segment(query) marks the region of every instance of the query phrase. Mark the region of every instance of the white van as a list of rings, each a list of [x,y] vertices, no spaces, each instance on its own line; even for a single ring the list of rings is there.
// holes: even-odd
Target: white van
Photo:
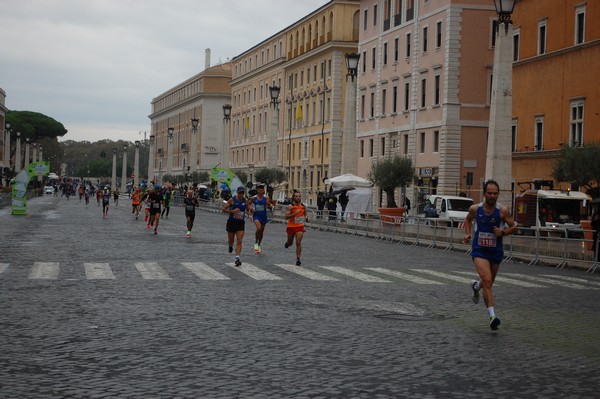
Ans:
[[[474,204],[474,202],[471,198],[465,197],[442,195],[431,195],[429,199],[433,207],[435,208],[438,218],[442,219],[451,220],[455,226],[464,221],[468,213],[470,206]]]

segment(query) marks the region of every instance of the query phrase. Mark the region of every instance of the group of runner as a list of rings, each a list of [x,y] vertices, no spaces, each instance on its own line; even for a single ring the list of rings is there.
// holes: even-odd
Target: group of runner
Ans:
[[[242,263],[240,258],[245,231],[245,217],[251,218],[256,228],[255,235],[254,252],[258,254],[262,252],[261,246],[266,225],[269,221],[269,216],[275,205],[265,193],[265,186],[260,183],[257,187],[257,194],[249,198],[245,197],[245,188],[241,186],[237,188],[236,195],[227,200],[222,210],[225,213],[229,214],[226,224],[226,229],[228,236],[228,252],[233,253],[235,244],[235,257],[234,264],[239,267]],[[301,192],[295,191],[293,197],[293,202],[286,208],[287,234],[287,239],[284,245],[286,249],[296,241],[296,265],[301,266],[301,245],[307,213],[305,205],[301,201]]]

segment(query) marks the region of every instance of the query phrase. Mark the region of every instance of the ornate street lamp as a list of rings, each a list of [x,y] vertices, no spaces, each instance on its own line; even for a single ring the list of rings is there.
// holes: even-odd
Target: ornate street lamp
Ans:
[[[229,121],[230,119],[232,107],[230,104],[225,104],[224,106],[223,104],[224,121]]]
[[[169,139],[172,139],[174,131],[174,128],[173,127],[169,127],[168,130],[168,135]]]
[[[113,148],[112,167],[111,183],[111,187],[114,191],[117,185],[116,178],[117,180],[116,173],[117,150],[117,148]]]
[[[276,86],[270,86],[269,89],[271,101],[271,105],[273,105],[276,109],[280,101],[278,100],[280,92],[280,87]]]
[[[346,53],[345,58],[346,56],[346,62],[348,73],[347,71],[347,76],[351,77],[353,82],[355,76],[357,76],[358,65],[359,63],[360,55],[356,53]]]
[[[133,179],[134,177],[133,183],[132,190],[138,187],[139,181],[139,155],[140,141],[136,139],[135,143],[134,164],[134,174]]]
[[[273,86],[269,86],[269,91],[271,100],[270,104],[273,106],[273,110],[271,112],[271,119],[270,134],[268,147],[269,153],[268,151],[267,166],[270,168],[277,168],[277,149],[278,141],[279,119],[279,107],[280,99],[279,101],[280,90],[279,86],[271,85]]]
[[[517,0],[494,0],[495,7],[498,14],[498,23],[505,23],[505,28],[508,29],[508,24],[512,24],[511,17]]]
[[[196,132],[198,127],[199,121],[199,119],[195,117],[191,119],[192,127],[194,131],[195,132]]]

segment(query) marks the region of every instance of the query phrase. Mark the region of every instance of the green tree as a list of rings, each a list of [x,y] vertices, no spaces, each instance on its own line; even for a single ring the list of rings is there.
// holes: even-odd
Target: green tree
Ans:
[[[14,132],[20,132],[22,138],[29,138],[31,142],[35,142],[41,138],[55,138],[64,136],[67,132],[63,124],[50,117],[40,113],[29,111],[8,111],[6,115],[6,121],[11,124],[11,130]]]
[[[580,147],[573,147],[569,146],[565,147],[561,150],[559,158],[553,163],[552,177],[559,182],[574,182],[585,188],[594,197],[600,196],[599,188],[600,186],[600,164],[598,161],[600,158],[600,143],[590,143]]]
[[[190,178],[193,183],[196,184],[202,183],[206,183],[210,181],[210,176],[208,172],[204,171],[196,171],[191,174]]]
[[[374,163],[368,175],[368,179],[383,190],[386,194],[388,208],[393,208],[397,207],[394,196],[395,188],[408,186],[412,183],[414,175],[414,168],[411,159],[406,157],[395,156],[390,158],[386,158]]]
[[[236,176],[238,177],[243,184],[246,184],[248,181],[248,177],[247,173],[241,170],[237,170],[239,171],[235,171]]]
[[[257,182],[265,183],[268,196],[272,198],[273,192],[273,186],[286,180],[286,176],[285,172],[281,169],[277,168],[261,168],[255,173],[254,177]]]

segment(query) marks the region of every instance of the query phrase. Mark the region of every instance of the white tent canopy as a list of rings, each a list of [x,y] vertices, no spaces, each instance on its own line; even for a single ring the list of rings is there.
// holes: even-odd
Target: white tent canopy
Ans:
[[[373,183],[368,180],[358,176],[351,174],[346,174],[335,177],[329,178],[325,180],[325,184],[329,184],[335,187],[342,187],[346,186],[359,187],[372,187]]]

